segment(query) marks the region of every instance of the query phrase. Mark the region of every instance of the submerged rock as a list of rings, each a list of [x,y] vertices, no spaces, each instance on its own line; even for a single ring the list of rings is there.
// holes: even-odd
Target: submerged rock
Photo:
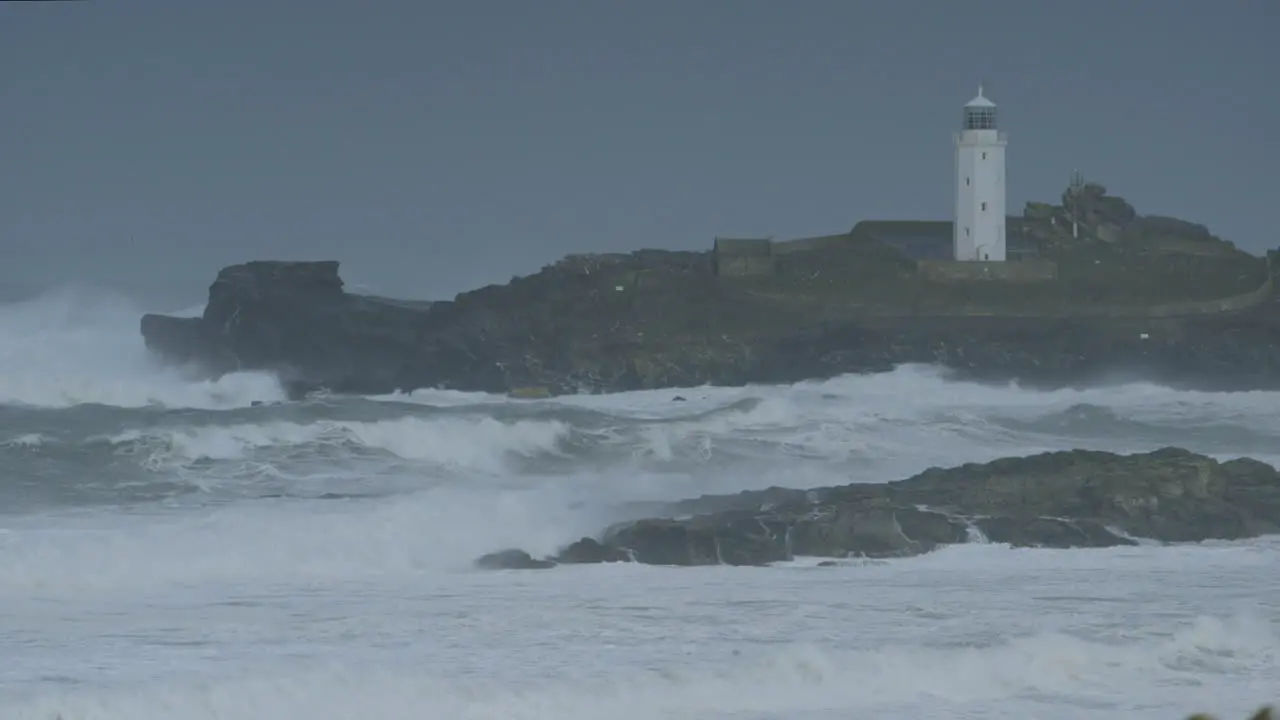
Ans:
[[[1249,720],[1273,720],[1274,712],[1272,706],[1264,706],[1250,716]],[[1190,716],[1187,720],[1218,720],[1215,716],[1204,713],[1198,713]]]
[[[553,567],[557,564],[553,561],[535,559],[527,552],[516,549],[509,549],[487,554],[477,559],[474,564],[479,568],[495,570],[500,569],[545,569]]]
[[[597,540],[592,538],[582,538],[561,550],[555,558],[556,562],[563,564],[588,564],[627,561],[631,560],[630,555],[619,548],[605,546]]]
[[[836,558],[891,558],[918,555],[944,545],[984,541],[1020,547],[1075,548],[1135,545],[1141,540],[1167,543],[1241,539],[1280,532],[1280,473],[1269,465],[1249,458],[1223,462],[1176,447],[1130,455],[1084,450],[1053,452],[943,469],[933,468],[908,479],[882,484],[856,484],[803,491],[774,488],[728,496],[706,496],[667,505],[666,516],[621,523],[606,530],[599,538],[583,538],[542,563],[585,563],[627,560],[656,565],[764,565],[801,556]]]

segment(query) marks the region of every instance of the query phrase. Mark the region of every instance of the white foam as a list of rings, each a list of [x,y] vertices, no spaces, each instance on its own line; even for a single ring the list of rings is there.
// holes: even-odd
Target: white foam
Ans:
[[[1080,684],[1089,684],[1096,699],[1124,705],[1124,681],[1137,674],[1178,679],[1182,674],[1168,668],[1176,646],[1101,646],[1058,635],[1043,635],[996,648],[937,652],[886,649],[876,653],[827,653],[803,647],[772,653],[753,664],[739,662],[716,671],[709,668],[634,673],[605,682],[574,684],[563,682],[530,689],[455,686],[409,670],[336,667],[283,673],[278,669],[264,669],[265,675],[145,688],[131,692],[70,694],[71,698],[45,699],[5,708],[5,716],[14,720],[45,720],[58,711],[64,720],[113,719],[255,720],[266,717],[346,720],[373,716],[383,720],[497,720],[597,720],[601,717],[644,720],[663,717],[700,718],[820,716],[827,712],[914,710],[923,714],[941,706],[952,712],[996,702],[1009,703],[1002,709],[988,706],[984,717],[1015,717],[1036,705],[1018,696],[1061,693]],[[1182,713],[1203,703],[1197,692],[1171,688],[1164,712]],[[1249,702],[1220,693],[1213,704],[1214,710],[1252,711]]]
[[[291,447],[343,444],[454,470],[467,470],[498,474],[508,470],[508,461],[514,457],[556,452],[558,443],[572,430],[566,423],[552,420],[526,420],[503,422],[490,417],[474,417],[406,417],[375,421],[348,421],[320,420],[308,423],[271,421],[255,424],[214,425],[153,428],[120,432],[105,439],[114,445],[135,445],[152,454],[150,465],[170,468],[197,460],[228,460],[244,458],[263,448],[286,450]]]
[[[389,394],[371,396],[370,399],[385,402],[411,403],[439,407],[451,407],[482,404],[517,403],[528,403],[532,401],[515,399],[500,394],[425,388],[409,392],[397,392]]]
[[[598,665],[598,654],[613,645],[602,636],[599,649],[565,645],[528,665],[499,661],[477,676],[451,676],[411,652],[398,663],[378,662],[361,654],[305,663],[283,657],[243,664],[234,672],[211,670],[198,677],[173,676],[110,689],[72,689],[0,701],[0,715],[15,720],[46,720],[57,713],[65,720],[253,720],[268,718],[419,720],[570,720],[680,718],[795,718],[863,717],[930,716],[1067,719],[1088,715],[1168,720],[1201,709],[1241,718],[1274,695],[1278,644],[1274,624],[1248,615],[1223,618],[1203,615],[1177,624],[1145,623],[1133,637],[1101,640],[1045,631],[993,643],[955,646],[878,645],[853,639],[814,644],[762,645],[734,657],[706,647],[686,647],[683,660],[643,666],[643,656],[621,666]]]
[[[633,432],[624,425],[610,430],[615,442],[636,444],[636,455],[666,461],[681,457],[717,462],[757,442],[761,460],[802,459],[847,465],[863,480],[892,480],[929,467],[988,461],[997,457],[1080,447],[1127,452],[1147,451],[1169,444],[1181,444],[1226,459],[1243,453],[1216,443],[1205,431],[1225,425],[1260,435],[1246,454],[1268,462],[1280,459],[1269,452],[1280,433],[1280,416],[1274,412],[1280,392],[1226,393],[1185,392],[1143,383],[1096,389],[1040,391],[949,380],[946,373],[933,368],[906,365],[890,373],[873,376],[849,376],[788,386],[712,387],[556,398],[544,404],[590,409],[643,423]],[[1065,428],[1054,422],[1036,430],[1033,424],[1085,405],[1100,408],[1131,429],[1119,432],[1114,428]],[[779,479],[784,483],[829,482],[797,471],[800,477]],[[685,402],[672,402],[677,393]]]
[[[122,296],[112,292],[82,288],[60,288],[23,303],[0,304],[0,403],[57,408],[89,403],[127,407],[162,406],[218,409],[247,406],[253,402],[285,399],[274,377],[265,373],[234,373],[213,381],[192,380],[179,369],[164,366],[148,356],[140,334],[139,321],[143,311]],[[198,314],[193,307],[182,311],[188,315]]]
[[[1155,423],[1174,423],[1208,417],[1277,432],[1280,422],[1273,411],[1280,392],[1211,393],[1177,391],[1144,382],[1081,390],[1032,391],[1014,385],[996,386],[950,380],[947,372],[921,366],[904,366],[893,372],[872,376],[848,376],[784,387],[680,388],[605,395],[570,396],[534,403],[589,408],[637,419],[676,419],[748,399],[762,400],[757,406],[737,415],[717,415],[706,420],[705,435],[794,427],[801,418],[810,426],[808,441],[821,445],[823,428],[836,431],[825,444],[847,446],[856,440],[843,433],[844,425],[853,422],[858,429],[878,423],[945,418],[957,432],[980,433],[998,442],[998,430],[983,424],[981,413],[997,412],[1014,417],[1035,417],[1084,404],[1110,409],[1130,419]],[[128,407],[159,405],[171,407],[225,408],[283,399],[275,379],[263,373],[235,373],[214,382],[191,382],[178,370],[157,365],[145,352],[137,325],[143,310],[116,292],[74,287],[52,290],[30,301],[0,305],[0,402],[59,408],[89,402]],[[497,395],[438,390],[384,395],[374,399],[442,406],[529,402]],[[197,316],[203,306],[193,306],[173,314]],[[919,445],[915,440],[903,440],[902,446]]]
[[[25,433],[0,442],[0,447],[29,448],[35,448],[44,444],[49,440],[45,436],[39,433]]]
[[[1239,716],[1268,699],[1280,670],[1275,619],[1280,561],[1279,541],[1052,551],[974,543],[910,559],[825,568],[810,560],[770,569],[704,568],[690,571],[628,565],[562,568],[546,573],[479,573],[469,566],[475,556],[508,546],[543,554],[608,524],[620,500],[661,500],[775,485],[805,486],[903,477],[926,467],[1079,445],[1132,452],[1181,441],[1225,457],[1276,447],[1280,434],[1279,393],[1186,393],[1147,384],[1046,392],[952,381],[936,369],[906,367],[875,377],[850,376],[786,387],[695,388],[521,401],[493,395],[432,390],[383,396],[385,419],[348,419],[369,405],[355,402],[318,421],[299,419],[315,408],[168,415],[159,426],[149,414],[113,413],[92,431],[118,455],[102,457],[104,483],[186,481],[218,493],[219,506],[194,502],[0,516],[0,645],[13,651],[0,666],[0,718],[75,720],[413,718],[750,718],[956,716],[1074,718],[1084,714],[1169,718],[1202,709]],[[111,294],[67,289],[0,309],[0,405],[234,408],[282,396],[267,375],[239,374],[202,384],[149,361],[138,333],[139,309]],[[43,472],[85,439],[62,429],[17,427],[0,440],[6,455]],[[336,477],[345,489],[396,487],[399,496],[340,500],[295,499]],[[73,492],[76,478],[49,472],[50,496]],[[1214,429],[1252,439],[1254,446],[1212,443]],[[1078,406],[1089,406],[1079,427],[1067,427]],[[391,402],[454,408],[440,414]],[[148,471],[121,480],[133,460]],[[574,462],[574,472],[543,474]]]
[[[1260,421],[1270,429],[1280,428],[1280,418],[1273,412],[1280,394],[1271,390],[1227,393],[1186,391],[1143,382],[1079,389],[1036,390],[1019,387],[1015,382],[1002,385],[953,380],[950,372],[929,366],[904,365],[891,372],[872,375],[844,375],[832,379],[777,386],[713,387],[653,390],[606,395],[564,396],[553,402],[620,413],[633,417],[671,417],[715,408],[737,400],[760,398],[803,408],[806,415],[816,410],[821,416],[825,409],[843,408],[895,417],[910,417],[941,409],[960,411],[1028,411],[1033,417],[1048,411],[1062,411],[1078,405],[1094,405],[1119,411],[1136,419],[1159,421],[1195,419],[1207,415],[1220,419]],[[760,410],[760,419],[782,421],[795,416],[793,409]],[[676,395],[686,399],[682,402],[672,400]]]
[[[34,596],[83,598],[91,594],[147,593],[188,586],[230,587],[257,584],[337,582],[468,568],[475,557],[499,548],[517,546],[538,554],[550,554],[567,542],[598,531],[605,518],[576,503],[592,476],[525,487],[502,488],[491,485],[437,485],[408,496],[378,499],[265,502],[169,514],[47,515],[11,519],[0,531],[0,598],[16,599]]]

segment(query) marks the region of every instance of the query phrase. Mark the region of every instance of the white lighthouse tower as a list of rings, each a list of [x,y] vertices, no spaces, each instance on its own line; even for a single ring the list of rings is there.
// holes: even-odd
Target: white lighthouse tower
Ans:
[[[977,95],[965,106],[962,130],[955,134],[956,160],[956,202],[954,232],[954,259],[958,261],[1006,261],[1006,203],[1005,166],[1006,134],[998,130],[996,104],[984,96],[981,84]]]

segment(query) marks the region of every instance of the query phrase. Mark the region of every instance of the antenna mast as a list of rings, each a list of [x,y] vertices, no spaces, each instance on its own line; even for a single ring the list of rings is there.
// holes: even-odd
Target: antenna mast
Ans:
[[[1072,172],[1070,180],[1068,193],[1070,201],[1069,213],[1071,218],[1073,238],[1079,238],[1079,199],[1084,187],[1084,180],[1082,172],[1077,169]]]

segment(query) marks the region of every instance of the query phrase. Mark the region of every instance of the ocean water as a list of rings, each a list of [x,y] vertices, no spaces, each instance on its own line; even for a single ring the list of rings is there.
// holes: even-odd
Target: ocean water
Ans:
[[[705,388],[535,401],[447,392],[287,403],[271,376],[248,373],[202,382],[148,360],[136,331],[140,309],[123,298],[80,288],[0,306],[0,718],[7,720],[456,720],[713,718],[1180,718],[1199,708],[1237,717],[1280,697],[1280,540],[1055,552],[974,544],[914,558],[822,568],[806,560],[771,568],[566,567],[548,571],[479,572],[470,566],[476,555],[513,545],[543,553],[636,511],[636,503],[763,487],[887,481],[930,467],[1075,446],[1135,452],[1173,444],[1227,458],[1245,455],[1280,463],[1280,396],[1274,393],[1195,394],[1144,384],[1049,392],[963,383],[927,366],[783,387]]]

